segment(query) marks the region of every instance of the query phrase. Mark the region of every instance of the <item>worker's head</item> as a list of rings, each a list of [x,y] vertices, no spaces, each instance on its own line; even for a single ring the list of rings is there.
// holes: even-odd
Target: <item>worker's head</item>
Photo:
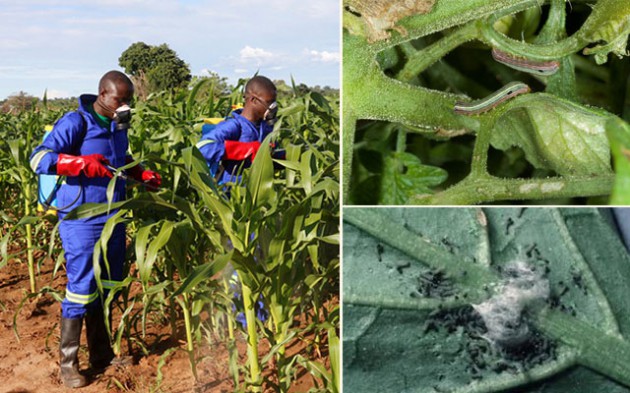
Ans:
[[[269,122],[274,122],[277,111],[277,105],[276,101],[277,93],[276,88],[272,81],[266,77],[258,75],[250,79],[245,86],[244,93],[244,106],[243,115],[251,121],[258,122],[261,120],[265,120]]]
[[[131,111],[129,106],[134,93],[134,87],[132,82],[124,73],[114,70],[106,73],[99,81],[98,96],[95,104],[102,110],[95,108],[98,112],[112,120],[116,121],[119,128],[127,128],[131,117]]]

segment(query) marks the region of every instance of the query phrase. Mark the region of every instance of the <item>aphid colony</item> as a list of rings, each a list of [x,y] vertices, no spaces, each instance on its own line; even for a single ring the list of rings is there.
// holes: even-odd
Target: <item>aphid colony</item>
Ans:
[[[455,334],[459,329],[464,337],[457,351],[459,359],[464,362],[466,371],[471,379],[481,379],[483,374],[508,372],[515,373],[528,370],[536,366],[557,358],[557,351],[556,344],[534,328],[530,327],[528,339],[515,346],[504,347],[492,344],[487,338],[488,331],[482,318],[471,306],[467,305],[462,307],[451,309],[437,309],[430,314],[423,327],[423,334],[439,333],[444,334]]]

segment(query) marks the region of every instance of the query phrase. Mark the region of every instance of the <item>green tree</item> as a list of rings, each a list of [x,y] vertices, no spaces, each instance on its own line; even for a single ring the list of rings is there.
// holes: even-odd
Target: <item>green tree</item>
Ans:
[[[136,86],[137,94],[144,99],[149,93],[162,90],[168,90],[187,86],[191,78],[190,68],[183,60],[178,57],[177,53],[168,47],[165,43],[158,46],[147,45],[143,42],[136,42],[124,51],[119,58],[119,65],[125,69],[125,72],[131,75]]]
[[[212,97],[215,98],[226,94],[230,94],[233,87],[228,82],[228,78],[220,76],[219,74],[213,71],[207,71],[204,75],[198,76],[193,76],[189,86],[192,90],[197,84],[204,82],[205,80],[209,80],[209,82],[203,85],[199,90],[197,94],[197,99],[202,100],[206,100]]]

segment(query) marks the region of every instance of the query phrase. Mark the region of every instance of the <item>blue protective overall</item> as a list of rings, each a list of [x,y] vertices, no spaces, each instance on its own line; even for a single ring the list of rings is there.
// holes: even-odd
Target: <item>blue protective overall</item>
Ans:
[[[42,144],[35,148],[31,156],[31,167],[38,174],[55,174],[57,160],[60,153],[78,156],[94,154],[102,154],[114,168],[125,165],[128,146],[127,129],[117,130],[115,122],[111,122],[109,128],[103,128],[89,110],[96,100],[96,96],[87,94],[80,97],[78,111],[68,113],[56,122],[52,131]],[[94,277],[93,262],[94,247],[100,236],[105,223],[116,211],[109,214],[77,220],[61,220],[59,231],[65,253],[67,278],[66,296],[62,303],[62,317],[67,318],[81,318],[90,309],[97,308],[101,306]],[[59,219],[63,219],[69,211],[84,203],[107,203],[106,191],[110,178],[89,178],[81,174],[75,177],[68,177],[57,193]],[[101,279],[105,289],[111,288],[122,280],[125,255],[125,227],[120,223],[114,230],[108,244],[108,270],[101,257]],[[118,177],[114,193],[114,203],[125,199],[125,182]]]
[[[227,140],[243,142],[262,142],[273,130],[273,126],[262,120],[258,126],[241,115],[242,109],[232,111],[232,116],[215,126],[211,131],[204,135],[200,141],[196,145],[206,160],[209,166],[222,164],[224,171],[219,180],[219,184],[240,181],[240,176],[236,175],[241,167],[246,168],[251,167],[251,160],[247,159],[245,161],[235,160],[224,160],[225,152],[225,147],[224,142]]]
[[[239,182],[242,178],[237,174],[241,168],[247,168],[251,166],[251,160],[247,159],[243,161],[237,160],[224,160],[225,148],[224,141],[229,140],[243,142],[252,142],[257,141],[261,143],[273,130],[273,126],[269,124],[265,121],[261,121],[259,125],[253,123],[241,115],[242,109],[232,111],[232,117],[228,118],[224,121],[216,125],[213,129],[203,136],[201,140],[196,145],[206,160],[209,167],[217,166],[221,164],[224,170],[219,180],[219,184],[231,182]],[[235,291],[235,303],[242,307],[242,301],[240,291],[240,284],[235,271],[231,278],[230,283],[231,288]],[[262,301],[259,300],[255,305],[258,320],[265,321],[269,313],[264,309]],[[246,327],[245,315],[241,312],[237,314],[236,320],[243,326]]]

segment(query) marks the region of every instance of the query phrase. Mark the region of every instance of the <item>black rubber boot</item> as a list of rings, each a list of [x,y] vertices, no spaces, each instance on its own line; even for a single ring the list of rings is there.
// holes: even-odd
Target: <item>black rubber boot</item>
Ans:
[[[104,320],[103,310],[102,307],[87,313],[85,317],[86,321],[87,338],[89,353],[89,360],[91,368],[97,371],[103,370],[110,366],[115,356],[111,346],[109,336],[107,332]],[[111,326],[111,313],[110,315],[110,328]]]
[[[60,375],[64,385],[73,388],[83,387],[87,385],[87,380],[79,371],[78,355],[82,325],[82,318],[70,319],[61,317],[60,360]]]

